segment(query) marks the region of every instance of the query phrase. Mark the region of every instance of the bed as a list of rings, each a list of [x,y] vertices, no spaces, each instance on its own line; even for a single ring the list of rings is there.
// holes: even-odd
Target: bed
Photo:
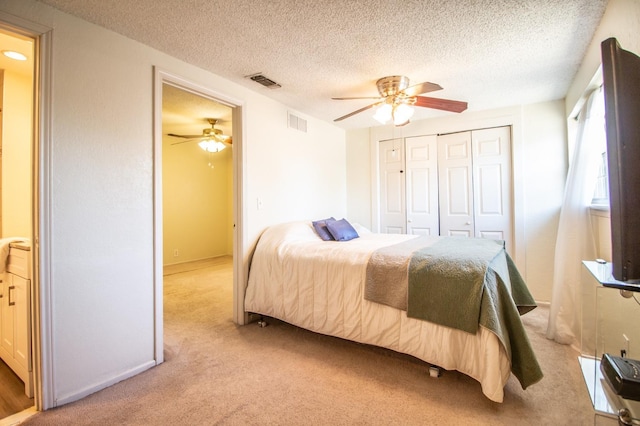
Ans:
[[[420,237],[402,234],[378,234],[354,224],[357,237],[348,241],[323,241],[310,222],[300,221],[269,226],[260,237],[251,261],[248,283],[245,295],[245,311],[275,318],[312,331],[361,343],[375,345],[414,356],[430,364],[449,370],[456,370],[478,380],[485,396],[494,402],[503,402],[504,387],[512,372],[524,388],[542,379],[542,374],[519,316],[535,307],[535,303],[503,246],[496,248],[476,239],[441,237]],[[466,285],[465,281],[474,281],[478,277],[466,278],[467,268],[465,263],[446,261],[447,252],[473,252],[473,239],[493,251],[484,253],[490,258],[480,283],[472,283],[473,290],[462,295],[449,289]],[[434,280],[436,287],[426,288],[423,264],[450,279]],[[447,306],[442,317],[430,317],[437,310],[434,305]],[[433,293],[421,294],[423,287]],[[459,249],[460,244],[466,244],[467,249]],[[443,261],[437,257],[444,251]],[[412,304],[412,298],[420,301]]]

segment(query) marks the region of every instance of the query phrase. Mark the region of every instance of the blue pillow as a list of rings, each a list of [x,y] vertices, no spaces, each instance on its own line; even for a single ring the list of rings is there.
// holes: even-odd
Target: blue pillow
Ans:
[[[351,224],[344,218],[339,220],[330,221],[326,223],[328,230],[332,236],[336,241],[348,241],[359,237],[359,236]]]
[[[335,217],[331,217],[326,219],[315,221],[312,222],[313,227],[322,240],[326,241],[330,241],[335,240],[331,234],[328,230],[327,226],[327,222],[335,221]]]

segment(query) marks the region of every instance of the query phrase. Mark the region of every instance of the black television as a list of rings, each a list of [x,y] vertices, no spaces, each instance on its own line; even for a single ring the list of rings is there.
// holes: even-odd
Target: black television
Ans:
[[[601,42],[601,48],[607,146],[607,161],[609,177],[609,189],[612,251],[612,275],[616,280],[629,283],[629,287],[635,287],[640,281],[640,57],[631,52],[622,49],[615,38],[610,38]]]

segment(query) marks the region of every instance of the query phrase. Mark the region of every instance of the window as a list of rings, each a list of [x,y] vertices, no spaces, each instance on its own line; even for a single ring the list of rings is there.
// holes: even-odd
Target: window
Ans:
[[[608,205],[609,203],[608,169],[607,156],[606,148],[605,151],[600,154],[600,161],[594,193],[592,201],[592,205]]]
[[[610,206],[609,205],[608,164],[606,146],[606,138],[604,108],[604,93],[601,87],[598,91],[590,117],[595,122],[591,128],[593,140],[590,145],[596,152],[598,156],[598,166],[593,195],[591,202],[592,206],[601,208]]]

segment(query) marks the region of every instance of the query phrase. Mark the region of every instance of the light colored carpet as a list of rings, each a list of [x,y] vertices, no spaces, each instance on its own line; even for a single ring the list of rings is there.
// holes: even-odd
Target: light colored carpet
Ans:
[[[545,374],[544,380],[523,391],[513,375],[507,384],[504,404],[496,404],[484,397],[477,382],[461,373],[447,371],[439,378],[430,378],[427,364],[410,357],[390,351],[309,332],[276,320],[264,329],[256,325],[236,326],[232,321],[232,274],[230,259],[219,259],[211,264],[186,272],[173,271],[165,277],[165,363],[74,403],[34,415],[27,421],[27,425],[198,425],[202,424],[239,425],[381,425],[447,425],[451,424],[496,425],[593,425],[594,415],[574,350],[545,339],[548,309],[540,307],[523,317],[528,333]]]

